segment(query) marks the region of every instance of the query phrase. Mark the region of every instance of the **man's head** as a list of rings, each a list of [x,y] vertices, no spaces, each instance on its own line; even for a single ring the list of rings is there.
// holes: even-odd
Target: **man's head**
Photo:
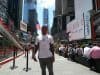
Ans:
[[[46,26],[42,26],[42,35],[46,35],[48,32],[48,27]]]

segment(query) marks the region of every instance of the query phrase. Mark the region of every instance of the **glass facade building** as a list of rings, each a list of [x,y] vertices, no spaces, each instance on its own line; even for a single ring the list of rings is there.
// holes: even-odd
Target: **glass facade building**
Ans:
[[[22,14],[23,18],[22,20],[26,23],[27,23],[28,27],[28,31],[31,31],[32,33],[36,32],[36,26],[34,26],[38,23],[37,18],[37,14],[36,10],[37,2],[36,0],[24,0],[23,6],[23,10]]]

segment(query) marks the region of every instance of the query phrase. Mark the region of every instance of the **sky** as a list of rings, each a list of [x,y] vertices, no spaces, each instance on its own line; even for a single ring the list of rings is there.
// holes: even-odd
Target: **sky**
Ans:
[[[54,10],[55,5],[54,7],[55,3],[55,0],[38,0],[38,4],[39,3],[41,7],[50,8],[52,7]]]

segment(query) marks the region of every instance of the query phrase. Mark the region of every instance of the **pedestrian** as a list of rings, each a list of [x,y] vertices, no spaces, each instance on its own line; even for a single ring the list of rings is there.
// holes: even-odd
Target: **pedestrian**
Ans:
[[[59,55],[63,55],[64,54],[65,48],[63,44],[61,44],[59,48]]]
[[[76,47],[76,52],[77,56],[83,56],[83,47],[82,49],[80,45],[78,45],[77,49]]]
[[[38,36],[36,39],[35,46],[34,59],[36,61],[37,61],[35,57],[35,55],[38,49],[38,56],[41,69],[42,73],[42,75],[46,75],[46,67],[48,69],[49,73],[49,75],[54,75],[53,70],[53,62],[55,61],[54,52],[54,46],[53,48],[54,41],[51,35],[49,34],[48,33],[48,27],[47,26],[43,26],[42,29],[42,35]]]
[[[75,61],[75,49],[73,45],[71,43],[68,48],[68,60],[70,60]]]
[[[89,44],[87,44],[84,48],[84,52],[83,56],[88,59],[90,59],[90,56],[91,48]]]
[[[97,43],[93,46],[95,47],[92,47],[90,51],[91,51],[90,54],[90,60],[89,58],[90,68],[92,70],[96,70],[96,66],[97,68],[100,64],[98,65],[95,63],[99,61],[96,60],[99,60],[100,62],[100,43]],[[100,71],[100,66],[99,68],[99,73]]]

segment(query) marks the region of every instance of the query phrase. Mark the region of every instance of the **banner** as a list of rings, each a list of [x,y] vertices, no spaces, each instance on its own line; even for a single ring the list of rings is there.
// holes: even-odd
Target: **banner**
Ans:
[[[82,18],[78,20],[74,20],[68,24],[67,25],[67,33],[69,33],[69,41],[77,40],[84,39],[84,23],[83,18]]]
[[[90,18],[90,14],[91,13],[88,12],[84,13],[84,20],[85,32],[85,39],[91,39],[91,27]]]

